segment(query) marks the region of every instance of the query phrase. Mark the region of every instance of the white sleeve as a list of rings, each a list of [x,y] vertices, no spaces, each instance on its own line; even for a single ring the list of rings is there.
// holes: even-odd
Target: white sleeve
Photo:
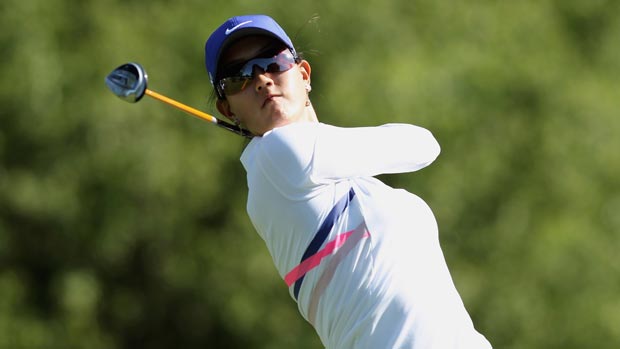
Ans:
[[[440,152],[440,146],[429,130],[409,124],[388,124],[376,127],[342,128],[322,124],[315,145],[313,175],[322,178],[328,178],[332,179],[379,175],[384,174],[411,172],[426,167],[436,159]]]
[[[296,123],[272,130],[261,137],[252,141],[249,146],[255,144],[254,149],[255,159],[242,158],[242,162],[249,166],[251,162],[273,186],[279,190],[282,195],[291,198],[299,198],[308,195],[308,189],[315,187],[325,182],[315,182],[311,174],[313,167],[314,147],[316,139],[318,123]]]
[[[429,130],[417,126],[406,124],[388,124],[376,127],[342,128],[319,123],[298,123],[274,130],[263,137],[258,162],[263,171],[278,188],[291,190],[307,188],[332,181],[347,178],[416,171],[432,163],[440,153],[439,145]]]

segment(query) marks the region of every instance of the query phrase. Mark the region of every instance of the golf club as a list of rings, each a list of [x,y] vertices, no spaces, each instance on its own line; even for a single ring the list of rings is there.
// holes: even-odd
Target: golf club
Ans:
[[[131,103],[137,103],[145,94],[151,97],[182,110],[189,114],[210,122],[237,134],[251,139],[253,136],[249,131],[223,121],[213,116],[181,103],[151,90],[147,89],[147,74],[143,67],[137,63],[131,62],[122,65],[113,70],[105,79],[106,85],[115,95],[124,100]]]

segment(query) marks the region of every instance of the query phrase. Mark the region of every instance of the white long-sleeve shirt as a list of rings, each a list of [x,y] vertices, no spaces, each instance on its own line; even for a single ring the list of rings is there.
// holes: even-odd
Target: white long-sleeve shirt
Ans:
[[[247,211],[258,233],[264,240],[279,273],[289,286],[291,296],[297,300],[300,312],[314,327],[325,347],[337,349],[375,349],[379,348],[414,349],[482,349],[491,348],[489,342],[476,331],[449,274],[439,243],[437,226],[433,213],[422,199],[402,189],[393,189],[372,176],[381,174],[409,172],[419,170],[434,161],[441,151],[438,143],[428,130],[413,125],[391,124],[376,127],[342,128],[314,122],[300,122],[272,130],[250,142],[240,158],[247,172],[248,192]],[[319,238],[325,220],[324,240]]]

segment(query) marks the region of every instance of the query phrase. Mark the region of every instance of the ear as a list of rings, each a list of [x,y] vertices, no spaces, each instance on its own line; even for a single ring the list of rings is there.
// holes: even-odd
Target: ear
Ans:
[[[310,81],[311,71],[311,67],[308,61],[304,60],[303,60],[299,63],[299,67],[302,74],[302,77],[309,85]]]
[[[216,102],[216,106],[219,112],[226,117],[232,121],[234,121],[232,118],[234,115],[230,109],[230,105],[228,101],[225,99],[218,99]]]

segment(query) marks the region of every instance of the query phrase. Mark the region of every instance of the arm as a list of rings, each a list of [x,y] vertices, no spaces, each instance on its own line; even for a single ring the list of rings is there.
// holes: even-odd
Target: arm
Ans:
[[[262,139],[260,161],[263,169],[273,181],[282,185],[302,188],[346,178],[415,171],[427,166],[434,161],[440,151],[439,144],[428,130],[417,126],[405,124],[389,124],[377,127],[344,128],[316,123],[299,123],[275,130]]]
[[[388,124],[377,127],[342,128],[324,125],[318,134],[314,152],[314,164],[313,173],[316,177],[333,179],[396,173],[411,172],[426,167],[436,159],[440,152],[440,146],[429,130],[417,126],[406,124]]]

